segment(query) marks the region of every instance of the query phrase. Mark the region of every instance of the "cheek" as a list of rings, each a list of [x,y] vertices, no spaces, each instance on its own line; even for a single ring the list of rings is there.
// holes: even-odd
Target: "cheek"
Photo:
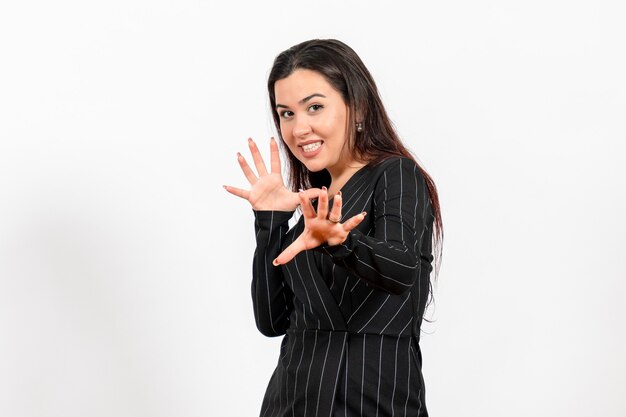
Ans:
[[[346,114],[341,111],[336,111],[331,114],[329,113],[325,124],[328,129],[335,131],[339,131],[345,129],[346,119]]]
[[[281,135],[284,143],[287,147],[292,153],[295,153],[296,148],[292,135],[285,131],[284,132],[281,128]]]
[[[328,120],[324,127],[325,131],[329,134],[333,136],[337,141],[342,143],[345,139],[347,131],[346,126],[347,121],[345,115],[338,113],[336,113]]]

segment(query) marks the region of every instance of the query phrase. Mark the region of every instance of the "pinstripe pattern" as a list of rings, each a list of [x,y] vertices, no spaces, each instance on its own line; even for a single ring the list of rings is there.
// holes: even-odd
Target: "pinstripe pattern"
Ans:
[[[433,257],[431,244],[433,215],[424,178],[415,163],[407,158],[391,158],[376,166],[367,166],[355,173],[342,189],[344,219],[366,210],[369,214],[342,245],[320,247],[300,253],[289,264],[274,268],[270,262],[303,231],[303,218],[290,231],[288,222],[293,213],[276,211],[255,211],[256,247],[253,262],[252,296],[257,327],[266,336],[284,336],[277,366],[269,382],[260,413],[261,417],[278,417],[427,416],[419,344],[420,327],[427,298]]]

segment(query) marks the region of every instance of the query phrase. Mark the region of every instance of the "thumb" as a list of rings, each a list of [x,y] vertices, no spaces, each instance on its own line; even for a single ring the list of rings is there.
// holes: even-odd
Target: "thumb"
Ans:
[[[290,245],[272,262],[274,266],[285,264],[292,260],[296,255],[306,249],[302,237],[299,237]]]

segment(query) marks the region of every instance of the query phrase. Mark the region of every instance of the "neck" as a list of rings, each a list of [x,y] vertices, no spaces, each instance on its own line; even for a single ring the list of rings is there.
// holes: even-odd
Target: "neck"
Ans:
[[[346,165],[340,170],[329,170],[331,177],[331,182],[330,186],[328,190],[329,197],[333,197],[345,184],[352,176],[356,172],[361,168],[366,165],[364,162],[353,161]]]

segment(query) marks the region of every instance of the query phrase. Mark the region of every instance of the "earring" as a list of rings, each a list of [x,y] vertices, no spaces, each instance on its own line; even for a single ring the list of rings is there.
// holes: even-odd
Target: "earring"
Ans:
[[[361,122],[357,122],[356,125],[356,131],[358,132],[362,132],[363,130],[363,123]]]

